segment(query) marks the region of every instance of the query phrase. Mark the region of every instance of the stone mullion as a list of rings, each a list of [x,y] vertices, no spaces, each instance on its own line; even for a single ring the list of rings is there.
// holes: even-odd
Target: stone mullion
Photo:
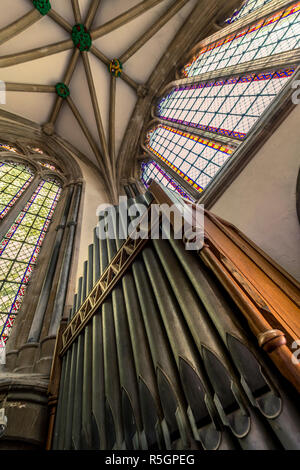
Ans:
[[[221,80],[232,76],[242,75],[240,74],[259,72],[287,67],[300,63],[300,47],[298,49],[262,58],[236,65],[201,74],[197,76],[176,80],[169,83],[163,88],[160,94],[161,98],[169,92],[173,88],[180,86],[186,86],[216,79]]]
[[[203,138],[211,140],[217,143],[228,145],[231,147],[236,148],[241,142],[240,140],[205,131],[194,127],[180,124],[170,121],[155,117],[151,122],[152,127],[155,123],[174,128]]]

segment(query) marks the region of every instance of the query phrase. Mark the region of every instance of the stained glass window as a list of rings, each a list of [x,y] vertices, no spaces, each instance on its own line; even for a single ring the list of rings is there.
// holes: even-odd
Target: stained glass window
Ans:
[[[290,51],[300,47],[300,1],[290,6],[247,27],[202,48],[198,54],[194,57],[190,63],[186,65],[183,71],[183,75],[187,77],[192,77],[204,73],[222,69],[231,66],[270,56],[287,51]]]
[[[35,152],[40,154],[44,154],[43,150],[39,148],[30,148],[31,150]]]
[[[295,72],[297,66],[275,67],[268,69],[268,61],[263,59],[273,56],[272,63],[276,63],[276,55],[300,48],[300,2],[294,2],[272,14],[262,15],[259,11],[247,26],[239,27],[233,32],[234,27],[228,27],[231,33],[214,41],[207,39],[202,48],[183,69],[183,76],[190,80],[178,80],[169,93],[161,99],[155,113],[165,124],[154,127],[147,134],[145,143],[149,152],[156,157],[155,161],[161,160],[179,176],[178,182],[183,179],[200,193],[207,187],[245,139],[280,92],[287,87]],[[269,0],[245,0],[240,8],[228,22],[232,22],[267,4]],[[144,172],[147,177],[152,171],[152,176],[162,181],[167,186],[168,182],[152,164]],[[251,64],[251,71],[239,74],[232,72],[235,65]],[[255,72],[254,60],[264,65],[264,72]],[[229,139],[235,139],[235,145]],[[273,10],[277,9],[274,1]]]
[[[6,144],[1,144],[0,142],[0,149],[7,150],[15,153],[19,153],[17,148],[11,146]]]
[[[46,162],[39,162],[41,161],[37,162],[42,166],[51,170],[52,171],[56,171],[56,167],[55,166],[50,164]]]
[[[270,2],[272,0],[245,0],[242,5],[240,9],[237,9],[234,13],[231,18],[229,18],[226,22],[230,24],[239,19],[249,14],[253,11],[256,10],[261,7]]]
[[[284,70],[267,72],[262,74],[251,74],[220,80],[210,81],[187,86],[181,86],[172,90],[159,104],[157,114],[163,119],[238,139],[244,139],[258,119],[294,73],[294,68]]]
[[[60,184],[56,181],[52,180],[43,180],[0,243],[0,339],[6,342],[10,334],[15,319],[20,306],[44,239],[54,212],[61,190]]]
[[[166,187],[172,190],[177,192],[181,196],[192,201],[194,200],[184,191],[182,187],[175,182],[154,160],[146,163],[142,163],[141,174],[141,178],[146,188],[148,188],[150,180],[157,181],[161,183]]]
[[[33,178],[33,174],[32,170],[24,165],[18,163],[12,162],[0,162],[0,220],[4,218],[4,217],[29,185]]]
[[[229,147],[179,130],[173,129],[167,126],[160,125],[148,132],[146,145],[151,152],[162,160],[169,166],[195,189],[200,192],[206,187],[219,170],[230,157],[234,151]]]

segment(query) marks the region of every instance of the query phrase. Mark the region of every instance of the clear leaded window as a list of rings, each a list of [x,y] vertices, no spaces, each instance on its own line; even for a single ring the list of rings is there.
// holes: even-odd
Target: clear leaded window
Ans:
[[[202,48],[196,56],[184,67],[183,74],[186,77],[193,77],[204,73],[222,69],[231,66],[251,61],[268,57],[280,53],[293,50],[299,48],[300,42],[300,2],[296,3],[253,24]]]
[[[194,200],[183,190],[183,188],[170,177],[155,161],[151,161],[146,163],[142,162],[141,174],[141,178],[146,188],[150,187],[149,186],[149,181],[153,180],[163,184],[167,188],[177,192],[181,196],[192,201]]]
[[[19,198],[24,192],[29,185],[33,178],[33,174],[32,170],[28,167],[22,164],[13,162],[1,162],[0,165],[0,221],[6,215]]]
[[[199,83],[193,85],[183,86],[173,89],[166,98],[163,98],[159,104],[157,112],[158,116],[165,120],[178,123],[238,139],[244,139],[262,114],[294,73],[294,67],[288,69],[257,74],[251,74]]]
[[[201,137],[166,126],[161,125],[148,132],[146,145],[150,151],[169,166],[180,176],[196,190],[201,193],[223,165],[232,155],[233,151],[230,147]]]
[[[272,0],[244,0],[244,1],[241,7],[235,11],[231,18],[225,21],[230,24],[239,19],[251,13],[261,7],[262,7],[271,1]]]
[[[224,36],[220,38],[220,32],[202,42],[203,46],[182,71],[183,78],[175,81],[158,103],[155,114],[160,122],[147,131],[144,149],[153,158],[153,162],[142,168],[142,180],[146,186],[150,175],[175,191],[179,192],[176,188],[182,180],[186,192],[191,185],[191,194],[195,195],[195,190],[200,194],[210,185],[217,175],[234,157],[242,142],[246,140],[253,129],[281,91],[289,86],[298,66],[292,63],[293,57],[290,52],[300,48],[300,2],[291,3],[278,11],[273,1],[274,13],[261,14],[260,10],[268,1],[248,0],[233,17],[231,22],[247,15],[257,9],[256,18],[241,28],[230,26],[224,29]],[[173,178],[165,173],[164,175],[158,170],[160,161],[172,169]]]
[[[0,342],[6,342],[9,336],[18,311],[20,307],[33,270],[35,265],[61,192],[61,187],[59,183],[51,178],[47,180],[42,180],[32,196],[0,243]]]

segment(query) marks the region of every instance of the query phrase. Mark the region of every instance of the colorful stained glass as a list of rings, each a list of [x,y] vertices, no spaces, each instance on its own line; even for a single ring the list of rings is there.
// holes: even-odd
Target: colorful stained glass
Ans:
[[[274,14],[221,39],[218,41],[202,48],[198,54],[186,65],[183,71],[183,76],[188,77],[193,77],[204,73],[223,69],[234,65],[248,62],[270,56],[280,53],[294,50],[300,47],[300,2],[298,2]]]
[[[160,125],[150,131],[147,135],[146,145],[151,152],[163,161],[169,166],[195,189],[200,192],[203,191],[230,157],[234,151],[229,147],[192,134],[171,128],[167,126]]]
[[[15,153],[19,153],[18,149],[9,145],[5,144],[0,144],[0,148],[2,148],[2,149],[10,151]]]
[[[32,170],[24,165],[18,163],[12,162],[0,162],[0,221],[6,215],[26,189],[29,185],[33,178],[33,174]]]
[[[270,2],[272,0],[245,0],[242,5],[240,9],[235,10],[234,15],[233,13],[232,17],[225,21],[228,23],[229,24],[230,24],[241,18],[246,16],[256,10],[257,10],[262,7],[266,4]]]
[[[17,313],[20,307],[35,264],[61,192],[61,188],[59,183],[53,180],[43,180],[40,184],[3,239],[0,244],[0,338],[6,343],[10,333]]]
[[[31,148],[32,151],[40,154],[44,154],[43,150],[39,148]]]
[[[167,188],[177,192],[181,196],[186,199],[193,201],[190,195],[187,194],[180,185],[178,185],[154,160],[146,163],[142,163],[141,172],[141,178],[146,188],[148,188],[150,180],[157,181],[161,183]]]
[[[56,167],[55,166],[50,164],[46,162],[43,162],[39,161],[38,163],[42,166],[51,170],[52,171],[56,171]]]
[[[283,70],[267,72],[262,74],[250,74],[221,80],[217,80],[185,86],[180,86],[172,90],[159,104],[157,112],[158,116],[165,120],[219,134],[225,136],[243,140],[262,114],[285,85],[294,72],[293,68]]]

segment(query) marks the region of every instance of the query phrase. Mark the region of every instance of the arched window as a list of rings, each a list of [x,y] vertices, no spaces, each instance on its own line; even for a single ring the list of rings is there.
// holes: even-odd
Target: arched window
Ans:
[[[246,138],[248,133],[268,106],[282,89],[295,71],[294,67],[283,70],[273,71],[257,74],[253,74],[231,77],[225,79],[204,82],[173,89],[159,104],[157,115],[167,121],[174,122],[229,137],[233,137],[242,140]]]
[[[164,88],[163,96],[158,101],[153,117],[156,123],[146,132],[144,150],[158,166],[155,171],[152,167],[152,177],[177,192],[176,187],[182,185],[185,192],[196,198],[195,191],[200,195],[212,182],[221,171],[235,156],[241,145],[250,135],[277,97],[287,89],[298,68],[299,59],[293,58],[300,50],[300,1],[278,9],[273,1],[273,11],[264,7],[267,1],[248,0],[234,16],[230,25],[200,43],[198,53],[181,69],[182,77]],[[244,21],[235,23],[235,20],[252,13],[248,26]],[[160,176],[159,166],[166,167],[164,178]],[[169,175],[167,166],[172,170]]]
[[[24,165],[19,163],[6,161],[7,162],[0,162],[0,220],[3,219],[8,212],[13,206],[19,198],[24,192],[31,182],[33,178],[33,173],[32,169]]]
[[[238,30],[234,34],[227,35],[220,40],[211,43],[204,46],[194,58],[183,68],[183,76],[188,77],[193,77],[204,73],[222,69],[230,66],[268,57],[272,56],[276,54],[297,49],[300,43],[300,2],[296,3],[262,19],[253,24]]]
[[[17,313],[21,305],[23,297],[27,287],[50,223],[62,189],[60,181],[50,176],[45,176],[40,181],[28,200],[23,206],[13,223],[0,242],[0,342],[5,343],[9,336]],[[3,191],[0,194],[0,201],[1,207],[5,205],[9,207],[12,201],[8,201],[10,195],[15,198],[31,183],[34,176],[32,171],[25,164],[8,161],[1,163],[0,170]]]
[[[7,150],[15,153],[19,153],[18,149],[17,148],[7,144],[1,144],[0,142],[0,149],[5,150]]]

